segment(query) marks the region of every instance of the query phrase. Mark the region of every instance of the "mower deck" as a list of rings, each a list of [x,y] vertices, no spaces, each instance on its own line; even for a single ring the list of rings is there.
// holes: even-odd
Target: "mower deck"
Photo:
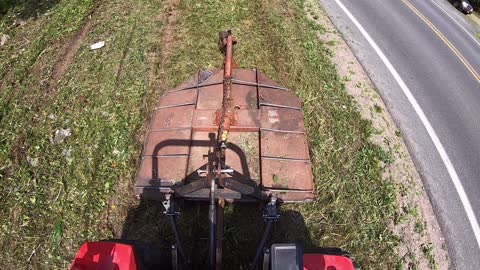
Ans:
[[[228,174],[225,187],[217,190],[218,196],[235,201],[250,201],[255,200],[254,196],[244,195],[258,191],[273,196],[284,202],[301,202],[313,200],[313,179],[300,99],[290,92],[254,69],[233,69],[231,91],[235,114],[228,139],[227,157],[226,164],[234,171]],[[154,113],[146,139],[140,168],[135,185],[135,194],[143,198],[163,200],[166,194],[197,181],[201,186],[202,173],[206,168],[208,161],[208,153],[213,153],[218,129],[218,112],[222,107],[224,70],[198,72],[196,76],[162,97]],[[184,189],[179,193],[184,199],[199,200],[209,200],[209,191],[208,185],[199,189]],[[229,190],[228,184],[234,185],[238,182],[244,184]],[[240,188],[244,192],[236,192]],[[236,180],[229,183],[229,179]]]

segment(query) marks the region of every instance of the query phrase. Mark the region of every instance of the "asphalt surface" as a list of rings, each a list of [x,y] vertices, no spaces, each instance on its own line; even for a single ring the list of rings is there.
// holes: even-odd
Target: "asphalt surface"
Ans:
[[[480,221],[480,76],[480,45],[475,37],[477,29],[473,26],[445,0],[319,0],[320,4],[343,35],[378,89],[396,123],[400,128],[422,178],[447,242],[452,265],[456,269],[480,269],[480,248],[472,228],[472,219],[467,217],[467,213],[443,159],[418,114],[393,76],[372,46],[340,7],[337,1],[341,2],[363,27],[375,42],[406,84],[431,124],[454,168],[469,200],[476,218]]]

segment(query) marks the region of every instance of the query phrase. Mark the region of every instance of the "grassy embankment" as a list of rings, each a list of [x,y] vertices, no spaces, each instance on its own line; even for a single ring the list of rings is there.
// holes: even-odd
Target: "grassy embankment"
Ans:
[[[351,252],[365,269],[392,269],[401,260],[393,253],[398,240],[387,228],[394,218],[395,187],[382,179],[382,163],[390,162],[389,154],[367,141],[373,130],[369,122],[362,120],[329,59],[329,51],[316,39],[316,32],[323,29],[305,18],[302,1],[215,1],[199,2],[185,0],[176,5],[158,0],[100,1],[92,17],[92,25],[74,58],[58,82],[50,80],[59,53],[85,23],[88,15],[95,7],[92,0],[66,1],[41,1],[46,7],[26,5],[13,10],[8,5],[0,24],[2,32],[11,37],[0,50],[0,210],[3,217],[0,221],[0,263],[3,269],[32,267],[45,269],[66,268],[78,246],[85,240],[122,237],[147,241],[169,232],[162,222],[161,208],[151,203],[139,206],[131,199],[131,187],[141,149],[141,127],[161,92],[185,80],[198,70],[221,66],[222,59],[216,44],[218,31],[231,27],[239,40],[236,52],[237,62],[243,67],[257,67],[274,79],[293,90],[303,99],[315,178],[317,199],[312,204],[284,206],[282,219],[275,226],[272,239],[284,241],[301,241],[307,246],[339,246]],[[231,261],[229,269],[244,263],[254,251],[262,223],[258,211],[250,211],[245,207],[228,207],[226,219],[225,261]],[[185,238],[200,248],[203,242],[197,238],[208,235],[202,226],[192,225],[194,209],[185,213],[180,225]],[[14,14],[23,8],[39,10],[38,15],[26,16],[25,25],[11,26]],[[52,143],[56,130],[71,129],[71,135],[59,143]],[[87,45],[104,39],[107,46],[97,51],[90,51]],[[198,248],[195,261],[201,262],[204,249]],[[30,10],[24,14],[38,14]]]

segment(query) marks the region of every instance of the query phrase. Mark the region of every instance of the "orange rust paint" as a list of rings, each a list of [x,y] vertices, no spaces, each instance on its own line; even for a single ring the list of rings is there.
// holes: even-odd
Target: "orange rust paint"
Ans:
[[[231,78],[232,74],[232,69],[233,49],[233,37],[229,31],[229,33],[227,37],[226,51],[225,60],[225,65],[224,74],[225,78]]]
[[[263,74],[252,69],[233,69],[232,73],[232,114],[226,113],[231,122],[228,137],[229,147],[226,151],[227,165],[239,173],[238,177],[262,187],[264,191],[274,195],[284,202],[302,202],[314,199],[313,178],[309,157],[308,146],[300,100],[292,92],[272,88],[264,85],[280,86]],[[217,81],[224,76],[224,70],[217,70],[204,84],[197,87],[197,81],[192,79],[191,89],[166,94],[160,101],[161,107],[154,113],[150,130],[147,135],[140,169],[136,179],[135,190],[136,194],[146,198],[158,199],[173,186],[181,185],[206,164],[205,154],[216,144],[215,139],[222,113],[222,104],[223,84],[208,85],[208,83]],[[246,86],[238,81],[247,82],[252,85],[260,83],[259,91],[252,91],[253,86]],[[165,125],[166,119],[169,124],[167,129]],[[258,96],[262,93],[263,99]],[[253,106],[248,105],[252,102]]]
[[[233,111],[232,86],[232,77],[233,55],[233,37],[230,29],[227,33],[226,42],[225,59],[224,68],[223,91],[223,99],[221,112],[221,116],[219,122],[219,126],[217,138],[217,142],[226,142],[228,138],[228,133],[232,124],[235,120]]]

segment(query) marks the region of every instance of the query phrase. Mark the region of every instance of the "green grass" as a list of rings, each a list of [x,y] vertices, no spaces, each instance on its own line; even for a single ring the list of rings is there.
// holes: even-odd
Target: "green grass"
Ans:
[[[415,232],[421,235],[425,234],[426,226],[425,222],[418,220],[415,222],[414,229],[415,227]]]
[[[377,104],[375,104],[374,107],[374,111],[377,113],[382,113],[383,111],[382,107]]]
[[[422,246],[422,250],[424,254],[428,260],[430,264],[431,269],[437,270],[438,268],[438,266],[435,260],[434,251],[434,246],[431,244],[423,244]]]
[[[43,93],[39,83],[47,74],[40,72],[43,66],[52,67],[56,53],[48,47],[68,37],[83,24],[85,17],[93,8],[93,1],[63,1],[50,9],[48,18],[29,21],[27,27],[45,29],[27,36],[31,41],[23,54],[13,61],[8,58],[2,64],[5,79],[9,84],[2,86],[2,95],[0,100],[1,120],[0,186],[2,194],[0,211],[5,218],[0,221],[0,247],[2,251],[0,262],[6,268],[31,265],[35,268],[61,268],[65,269],[81,242],[99,237],[108,237],[106,209],[108,199],[120,178],[131,179],[135,169],[135,160],[140,149],[134,138],[144,120],[144,97],[154,89],[147,89],[148,60],[146,54],[155,49],[158,43],[157,33],[162,27],[157,14],[162,5],[161,1],[104,1],[95,17],[95,24],[58,89],[48,95]],[[59,145],[50,142],[56,130],[70,127],[72,135]],[[90,51],[87,45],[102,39],[106,41],[106,47],[98,51]],[[28,164],[27,157],[39,159],[35,168]],[[71,157],[66,159],[65,150],[71,150]],[[22,38],[12,34],[12,47],[15,43],[15,37]],[[36,255],[28,259],[34,250]],[[7,48],[3,53],[16,48]],[[18,31],[28,31],[26,27]]]
[[[66,268],[80,243],[87,240],[120,237],[148,241],[171,237],[158,204],[145,202],[138,206],[125,199],[131,192],[130,186],[136,170],[141,144],[136,138],[160,90],[175,86],[201,69],[220,68],[223,61],[216,44],[219,30],[232,28],[239,41],[234,55],[240,67],[257,67],[273,79],[293,90],[303,99],[316,184],[316,201],[307,205],[284,205],[281,220],[275,225],[271,241],[299,241],[308,246],[338,246],[351,252],[364,269],[391,269],[400,261],[394,250],[399,241],[387,228],[394,222],[396,190],[392,183],[382,180],[383,165],[391,162],[390,155],[367,140],[374,130],[369,122],[362,119],[330,60],[331,51],[315,37],[323,28],[305,18],[303,1],[204,1],[182,0],[178,7],[180,13],[173,32],[174,36],[167,61],[162,65],[159,52],[163,47],[161,35],[165,22],[159,15],[169,10],[161,0],[102,1],[94,15],[95,24],[55,93],[44,94],[38,82],[48,77],[58,49],[83,23],[87,14],[93,9],[93,1],[78,1],[74,4],[65,0],[54,4],[44,15],[28,20],[26,26],[8,30],[11,37],[8,46],[0,51],[0,75],[3,82],[0,99],[0,192],[0,212],[4,218],[0,222],[0,264],[5,268]],[[251,206],[228,206],[226,212],[225,261],[229,269],[237,269],[251,258],[262,228],[261,211]],[[198,239],[207,236],[205,208],[188,204],[180,223],[182,233],[197,253],[195,261],[202,263],[206,241]],[[70,128],[73,134],[58,145],[50,142],[56,129]],[[97,51],[90,51],[86,45],[104,39],[107,46]],[[26,158],[39,160],[34,168]]]

